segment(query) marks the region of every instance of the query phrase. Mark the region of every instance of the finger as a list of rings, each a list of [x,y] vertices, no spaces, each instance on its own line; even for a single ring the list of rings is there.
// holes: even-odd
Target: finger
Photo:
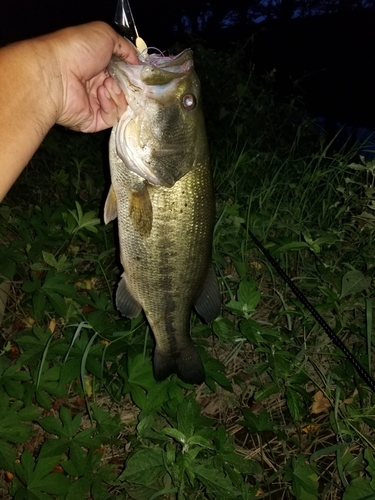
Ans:
[[[119,35],[114,31],[115,37],[115,45],[113,53],[119,57],[125,62],[132,64],[140,64],[138,59],[136,50],[133,44],[124,38]]]
[[[111,86],[108,90],[107,86],[102,86],[98,88],[97,97],[100,106],[96,110],[96,120],[95,118],[96,125],[95,129],[98,131],[115,125],[121,115],[125,112],[127,105],[124,94],[123,93],[117,94]]]
[[[112,77],[109,77],[104,80],[103,84],[105,88],[108,92],[118,108],[119,112],[118,119],[121,115],[126,110],[127,104],[125,96],[123,92],[117,83]]]

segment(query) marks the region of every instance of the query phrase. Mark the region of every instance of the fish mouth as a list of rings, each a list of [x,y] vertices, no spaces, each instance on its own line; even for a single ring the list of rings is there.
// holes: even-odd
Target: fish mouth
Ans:
[[[175,56],[162,56],[158,54],[151,54],[143,58],[139,65],[126,63],[117,56],[113,56],[108,66],[108,70],[112,77],[121,83],[121,77],[126,77],[130,82],[134,83],[139,78],[148,85],[161,85],[169,83],[174,78],[187,73],[193,66],[192,53],[191,49],[187,49]]]
[[[166,86],[168,86],[168,93],[172,93],[174,87],[178,85],[179,80],[189,73],[193,67],[192,52],[190,49],[186,49],[177,56],[161,56],[158,54],[152,54],[148,55],[145,61],[137,65],[126,63],[116,56],[113,56],[108,66],[108,70],[110,74],[116,81],[124,93],[130,107],[137,113],[142,105],[140,101],[141,95],[147,97],[163,101],[163,97],[165,94]]]

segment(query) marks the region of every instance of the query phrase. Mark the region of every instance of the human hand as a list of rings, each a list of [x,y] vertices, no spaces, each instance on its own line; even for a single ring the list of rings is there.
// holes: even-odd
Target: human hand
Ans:
[[[45,63],[50,66],[45,74],[52,99],[56,107],[56,122],[68,128],[84,132],[95,132],[113,126],[126,109],[127,105],[124,94],[109,74],[106,68],[114,53],[128,63],[138,64],[138,60],[135,48],[130,42],[119,35],[108,25],[102,22],[93,22],[83,25],[64,29],[38,39],[40,43],[49,45],[51,60]]]

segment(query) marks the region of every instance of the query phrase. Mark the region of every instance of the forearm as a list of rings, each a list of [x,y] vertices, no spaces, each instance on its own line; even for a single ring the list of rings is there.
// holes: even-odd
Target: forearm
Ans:
[[[48,60],[49,54],[48,44],[43,43],[42,39],[37,39],[32,42],[22,42],[0,49],[0,195],[1,201],[15,180],[27,164],[45,136],[56,120],[58,115],[58,110],[48,85],[51,80],[50,72],[54,65]]]
[[[129,64],[138,64],[137,54],[133,45],[118,34],[107,24],[99,21],[64,29],[57,32],[0,49],[0,202],[31,158],[51,127],[56,123],[68,128],[85,132],[94,132],[113,126],[126,109],[127,103],[123,93],[106,69],[113,53]]]

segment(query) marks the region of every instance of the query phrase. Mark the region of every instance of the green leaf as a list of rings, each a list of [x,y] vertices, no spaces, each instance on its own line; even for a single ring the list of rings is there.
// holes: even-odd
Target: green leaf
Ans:
[[[37,480],[31,482],[29,489],[34,490],[38,490],[55,495],[64,495],[67,493],[71,483],[69,479],[64,475],[60,473],[52,473]]]
[[[134,356],[129,356],[129,362],[128,366],[129,374],[129,380],[128,380],[130,384],[138,385],[146,389],[155,386],[155,381],[152,372],[152,366],[148,358],[145,359],[143,353],[141,353]]]
[[[14,465],[16,458],[16,454],[14,448],[10,444],[5,441],[1,439],[0,440],[0,469],[2,469],[7,471],[14,472]]]
[[[178,428],[184,435],[186,439],[192,436],[194,432],[194,418],[197,412],[196,401],[190,398],[184,401],[178,408],[177,415]]]
[[[264,338],[262,335],[260,325],[255,321],[251,319],[246,319],[241,321],[240,326],[241,333],[251,342],[256,345],[258,345],[266,340]]]
[[[299,420],[303,415],[303,407],[301,397],[298,393],[299,392],[294,391],[291,387],[287,387],[286,390],[286,396],[287,404],[289,411],[291,415],[294,420]]]
[[[93,478],[93,482],[91,487],[91,491],[93,499],[94,500],[107,500],[108,498],[108,489],[102,478],[100,478],[99,474],[95,474]],[[109,475],[109,469],[107,475]]]
[[[173,428],[165,428],[163,429],[162,430],[163,434],[172,437],[182,444],[185,445],[187,441],[187,440],[184,434],[178,430]]]
[[[1,379],[6,378],[12,378],[13,380],[22,381],[30,380],[30,374],[24,369],[22,369],[22,365],[18,363],[10,366],[3,372],[3,376],[1,378]]]
[[[243,316],[247,318],[249,315],[253,314],[260,300],[261,296],[260,292],[254,288],[253,284],[248,282],[244,280],[240,284],[238,292],[238,301],[232,299],[227,303],[225,307],[229,310],[233,312]]]
[[[131,485],[124,484],[124,488],[128,495],[126,498],[137,500],[143,500],[158,499],[159,494],[163,487],[164,486],[160,478],[159,481],[153,484],[152,486],[148,487],[141,485],[138,486],[133,484]],[[177,488],[171,493],[178,491]]]
[[[143,415],[141,412],[140,420],[137,427],[138,436],[142,439],[149,439],[153,440],[157,442],[158,440],[163,441],[167,440],[166,436],[161,431],[155,430],[156,424],[154,416],[150,414]]]
[[[81,447],[74,444],[70,449],[70,463],[73,465],[77,472],[75,475],[78,476],[83,476],[89,467],[87,454]]]
[[[313,470],[310,465],[304,463],[305,459],[305,455],[300,455],[293,459],[293,489],[294,493],[297,498],[306,498],[306,500],[310,500],[310,498],[317,498],[319,484],[317,474]],[[304,492],[310,495],[310,497],[306,496]]]
[[[242,408],[242,412],[245,418],[245,421],[240,421],[239,423],[247,427],[251,433],[260,433],[266,431],[273,431],[275,423],[270,420],[269,412],[264,411],[259,415]]]
[[[142,485],[149,486],[161,476],[165,470],[164,459],[165,452],[160,448],[147,448],[149,449],[140,450],[127,460],[124,472],[119,476],[119,480]]]
[[[228,379],[225,374],[225,366],[218,360],[213,358],[209,358],[204,364],[205,369],[207,378],[206,381],[209,385],[209,376],[216,382],[224,388],[229,391],[233,391],[232,385]],[[214,387],[212,390],[215,391]],[[211,389],[211,384],[210,387]]]
[[[167,380],[157,384],[153,387],[151,387],[147,393],[146,402],[144,409],[147,411],[152,411],[152,410],[160,408],[163,403],[168,400],[168,396],[170,384],[174,384],[175,383]]]
[[[21,458],[21,464],[24,469],[30,476],[32,472],[33,472],[35,463],[34,464],[34,460],[30,452],[26,450],[25,450],[22,455]]]
[[[71,298],[75,296],[77,292],[74,286],[67,283],[67,276],[61,273],[57,273],[54,269],[51,269],[46,275],[42,288],[45,292],[49,294],[53,293],[57,293],[66,297]]]
[[[367,447],[364,453],[365,460],[368,462],[368,467],[366,467],[366,469],[370,474],[372,478],[371,485],[371,487],[375,488],[375,459],[373,455],[370,450]]]
[[[60,461],[60,456],[59,455],[55,456],[51,456],[42,458],[38,457],[35,467],[34,474],[35,481],[39,480],[43,478],[44,479]],[[35,483],[34,486],[35,488]]]
[[[16,263],[12,261],[6,257],[0,261],[0,274],[9,279],[9,280],[13,280],[16,269]]]
[[[66,451],[70,443],[68,439],[62,438],[57,438],[59,439],[53,438],[55,439],[49,439],[44,442],[40,451],[39,458],[55,457],[57,456],[61,457]]]
[[[176,459],[176,450],[175,446],[168,442],[166,445],[166,460],[168,464],[174,464]]]
[[[213,323],[213,328],[214,332],[220,340],[225,341],[232,341],[234,336],[236,333],[235,325],[227,318],[222,317],[218,317]]]
[[[56,267],[57,266],[57,262],[55,256],[52,254],[48,252],[42,251],[42,254],[44,261],[52,267]]]
[[[130,393],[134,403],[142,410],[146,408],[147,398],[145,393],[143,389],[137,385],[133,385],[131,388]]]
[[[243,315],[246,307],[246,305],[240,302],[235,300],[236,299],[231,299],[226,305],[225,303],[225,308],[232,312],[232,313],[240,315]]]
[[[43,410],[42,409],[35,406],[29,406],[20,410],[18,413],[19,418],[23,421],[31,421],[35,420],[39,418],[43,412]]]
[[[0,383],[3,384],[6,391],[9,395],[10,396],[20,400],[23,399],[24,391],[24,386],[17,381],[12,380],[10,379],[4,378],[0,380]]]
[[[273,253],[274,256],[278,255],[286,251],[295,250],[293,251],[298,251],[302,249],[309,248],[309,245],[305,242],[297,241],[293,241],[288,243],[287,243],[277,248]]]
[[[60,418],[64,425],[64,428],[67,433],[68,437],[72,437],[78,432],[81,422],[82,414],[77,414],[72,420],[72,416],[70,410],[62,406],[60,410]]]
[[[111,414],[95,404],[92,406],[92,410],[94,418],[98,423],[102,432],[105,428],[106,433],[118,433],[119,422],[116,420],[116,416],[112,417]]]
[[[194,473],[206,487],[209,493],[215,493],[221,495],[229,496],[232,498],[240,495],[240,492],[236,491],[230,479],[218,470],[213,468],[207,462],[206,464],[198,465],[193,468]]]
[[[255,401],[262,401],[275,394],[279,392],[279,388],[277,384],[275,382],[271,382],[269,383],[264,385],[260,390],[255,393],[254,397]]]
[[[51,398],[42,390],[37,390],[35,393],[35,397],[38,404],[44,408],[48,410],[51,408],[52,404]]]
[[[246,280],[242,280],[240,284],[238,289],[237,296],[239,302],[246,306],[246,311],[254,311],[259,302],[261,295],[259,291],[257,290],[255,281],[250,282]]]
[[[41,285],[38,279],[35,274],[32,274],[32,281],[30,281],[24,282],[21,288],[26,293],[33,293],[41,288]]]
[[[349,485],[346,489],[343,496],[343,500],[373,500],[375,497],[375,490],[370,486],[370,480],[360,477],[356,477],[358,478],[353,479]]]
[[[259,463],[253,460],[245,459],[241,456],[233,452],[231,453],[222,453],[221,457],[225,464],[229,464],[236,470],[243,474],[253,475],[262,473],[262,468]]]
[[[4,416],[0,421],[0,439],[4,439],[13,443],[21,443],[25,441],[29,438],[31,433],[31,429],[30,425],[22,423],[20,418],[17,412],[10,408]]]
[[[193,445],[197,445],[203,448],[211,449],[214,450],[214,448],[212,444],[206,439],[198,435],[193,435],[187,440],[187,444],[190,446]]]
[[[70,485],[68,493],[65,500],[71,500],[86,499],[91,487],[91,477],[82,477],[75,481]]]
[[[292,367],[292,360],[293,356],[289,352],[283,351],[276,351],[273,357],[270,362],[271,367],[273,363],[275,378],[281,379],[285,380],[288,376]]]
[[[342,283],[340,299],[348,295],[358,293],[368,288],[371,284],[371,277],[365,277],[360,271],[354,270],[355,271],[350,271],[345,274],[342,279]]]
[[[100,437],[93,435],[97,432],[96,429],[90,428],[80,432],[74,437],[74,443],[78,443],[79,445],[87,448],[91,448],[98,449],[103,443],[107,441],[106,434],[117,436],[121,430],[124,424],[120,423],[117,428],[117,432],[111,434],[104,429],[100,428],[100,433],[101,433]]]
[[[43,318],[43,316],[45,309],[46,298],[44,294],[41,290],[39,290],[35,293],[34,293],[32,301],[33,305],[33,315],[36,320],[39,321]]]
[[[68,438],[68,436],[65,430],[57,419],[53,417],[45,417],[39,421],[39,423],[43,429],[52,434],[54,434],[60,437]]]
[[[67,305],[63,297],[62,297],[58,294],[50,291],[46,291],[46,296],[47,296],[52,307],[55,312],[58,315],[64,318],[66,317],[67,313]]]
[[[86,213],[85,213],[81,220],[80,225],[81,228],[85,228],[85,229],[94,233],[98,233],[98,229],[95,226],[99,225],[101,222],[99,218],[95,217],[96,213],[94,211],[90,211]]]

